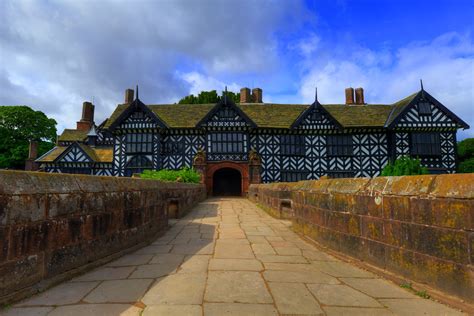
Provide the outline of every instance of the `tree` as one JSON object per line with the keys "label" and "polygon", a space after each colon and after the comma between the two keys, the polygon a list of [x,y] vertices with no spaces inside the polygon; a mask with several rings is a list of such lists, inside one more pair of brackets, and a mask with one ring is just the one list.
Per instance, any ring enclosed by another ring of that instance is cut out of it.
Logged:
{"label": "tree", "polygon": [[474,172],[474,138],[468,138],[458,143],[457,149],[458,157],[459,162],[457,171],[461,173],[470,173]]}
{"label": "tree", "polygon": [[[193,94],[186,96],[178,101],[178,104],[209,104],[218,103],[223,97],[224,93],[223,91],[221,96],[218,95],[216,90],[209,91],[204,91],[200,92],[196,97]],[[227,98],[235,103],[240,103],[240,93],[236,93],[229,91],[227,93]]]}
{"label": "tree", "polygon": [[27,106],[0,106],[0,168],[14,168],[18,169],[24,167],[24,163],[28,156],[28,151],[29,141],[38,141],[38,153],[42,154],[53,147],[56,139],[56,120],[47,117],[42,111],[35,111]]}
{"label": "tree", "polygon": [[420,160],[404,156],[396,159],[394,163],[390,163],[384,167],[382,171],[381,176],[394,176],[411,175],[415,175],[428,174],[428,170],[425,167],[421,166]]}

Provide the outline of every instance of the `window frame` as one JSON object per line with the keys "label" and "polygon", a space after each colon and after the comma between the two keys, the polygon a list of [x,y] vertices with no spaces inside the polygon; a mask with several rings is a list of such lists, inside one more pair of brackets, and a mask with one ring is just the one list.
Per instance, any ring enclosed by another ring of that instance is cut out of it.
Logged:
{"label": "window frame", "polygon": [[352,135],[328,135],[326,139],[327,155],[329,157],[350,157],[354,156],[353,140]]}
{"label": "window frame", "polygon": [[216,132],[208,133],[208,140],[210,147],[208,150],[210,154],[242,154],[247,152],[247,138],[245,133],[242,132],[227,131],[223,132]]}
{"label": "window frame", "polygon": [[415,132],[410,134],[410,155],[417,157],[439,157],[442,155],[441,146],[441,138],[440,133],[432,132]]}
{"label": "window frame", "polygon": [[280,138],[280,154],[286,156],[305,156],[305,139],[304,135],[296,134],[283,134]]}
{"label": "window frame", "polygon": [[428,116],[432,115],[431,104],[430,102],[422,100],[423,101],[418,102],[418,112],[419,114],[424,116]]}
{"label": "window frame", "polygon": [[126,133],[125,136],[125,153],[130,154],[153,154],[153,133]]}

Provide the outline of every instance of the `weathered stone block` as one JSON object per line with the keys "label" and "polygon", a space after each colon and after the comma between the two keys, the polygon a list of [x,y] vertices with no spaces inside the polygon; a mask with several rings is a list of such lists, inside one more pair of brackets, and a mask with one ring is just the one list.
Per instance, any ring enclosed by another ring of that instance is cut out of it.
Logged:
{"label": "weathered stone block", "polygon": [[407,196],[383,196],[383,210],[384,218],[403,221],[410,222],[412,221],[412,211],[410,207],[410,198]]}

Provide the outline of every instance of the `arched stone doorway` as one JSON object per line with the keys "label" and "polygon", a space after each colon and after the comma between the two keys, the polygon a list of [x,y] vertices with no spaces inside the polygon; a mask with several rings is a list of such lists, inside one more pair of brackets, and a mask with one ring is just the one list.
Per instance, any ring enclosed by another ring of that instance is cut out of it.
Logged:
{"label": "arched stone doorway", "polygon": [[212,191],[215,196],[242,196],[242,176],[239,170],[232,168],[222,168],[215,171],[213,175],[213,186]]}

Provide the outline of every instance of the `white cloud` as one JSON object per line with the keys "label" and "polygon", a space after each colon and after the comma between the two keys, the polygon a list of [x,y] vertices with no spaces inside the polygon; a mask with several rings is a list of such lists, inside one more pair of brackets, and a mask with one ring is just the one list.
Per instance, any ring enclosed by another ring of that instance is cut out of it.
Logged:
{"label": "white cloud", "polygon": [[220,94],[224,90],[226,86],[229,91],[238,92],[240,91],[241,85],[234,83],[227,84],[213,77],[202,74],[194,71],[195,72],[181,73],[177,72],[177,76],[189,84],[190,88],[188,93],[196,95],[203,91],[217,90],[217,93]]}
{"label": "white cloud", "polygon": [[[453,33],[446,33],[429,42],[422,42],[412,43],[395,51],[376,51],[361,47],[354,49],[350,56],[328,58],[322,62],[319,58],[317,63],[306,62],[299,92],[302,101],[308,103],[314,100],[314,86],[318,87],[320,102],[325,103],[344,103],[344,87],[363,87],[365,91],[365,100],[369,103],[392,103],[403,98],[420,89],[419,79],[423,79],[425,89],[442,103],[473,127],[474,125],[474,44],[470,36]],[[460,138],[469,137],[474,137],[474,129],[460,132]],[[311,58],[320,53],[316,50]]]}
{"label": "white cloud", "polygon": [[[210,83],[208,76],[218,78],[221,73],[244,74],[266,71],[278,63],[274,32],[294,23],[302,7],[301,2],[245,1],[219,1],[215,0],[197,1],[179,0],[173,1],[54,0],[50,1],[2,0],[0,4],[0,88],[0,105],[24,104],[43,111],[57,120],[59,132],[66,127],[73,127],[80,117],[82,101],[94,99],[96,106],[96,117],[98,122],[111,114],[117,103],[123,102],[123,90],[139,84],[141,98],[148,103],[174,102],[206,80]],[[175,75],[178,68],[184,73],[204,69],[201,77],[189,82]]]}

